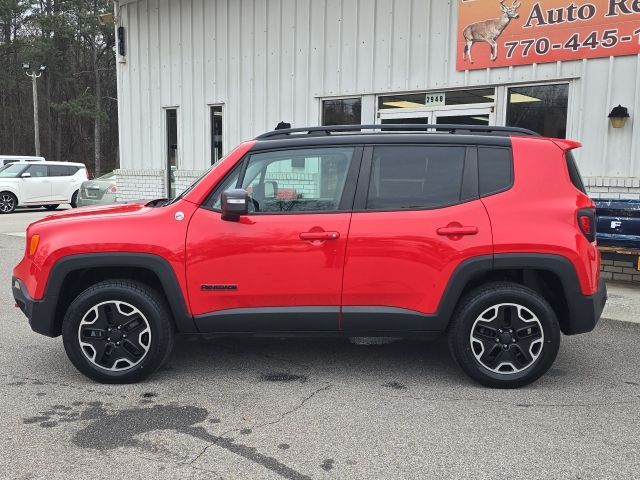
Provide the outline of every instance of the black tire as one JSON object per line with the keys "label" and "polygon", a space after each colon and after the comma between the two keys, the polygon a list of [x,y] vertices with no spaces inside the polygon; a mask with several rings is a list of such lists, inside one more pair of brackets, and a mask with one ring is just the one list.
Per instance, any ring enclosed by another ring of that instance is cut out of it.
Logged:
{"label": "black tire", "polygon": [[77,208],[77,201],[79,192],[77,191],[76,190],[73,194],[70,202],[70,206],[73,208]]}
{"label": "black tire", "polygon": [[[174,327],[167,305],[158,293],[143,283],[127,280],[107,280],[91,286],[76,297],[67,310],[63,322],[62,332],[64,347],[69,358],[76,368],[89,378],[102,383],[133,383],[145,379],[160,367],[168,358],[174,345]],[[79,329],[83,323],[82,338],[90,345],[81,346]],[[100,323],[104,324],[105,328],[92,328]],[[108,338],[109,342],[101,339],[109,335],[115,338]],[[129,366],[124,368],[123,362],[129,362]],[[129,326],[137,321],[136,325],[129,330]],[[125,332],[132,333],[128,340]],[[132,352],[141,354],[135,356]],[[124,315],[121,309],[125,309]]]}
{"label": "black tire", "polygon": [[56,210],[59,206],[59,204],[53,204],[51,205],[44,205],[44,208],[47,210]]}
{"label": "black tire", "polygon": [[497,388],[517,388],[531,383],[539,378],[551,367],[558,353],[560,342],[560,329],[555,313],[547,301],[539,293],[518,284],[506,282],[496,282],[477,288],[464,297],[456,309],[447,334],[451,355],[465,372],[473,379],[486,386]]}
{"label": "black tire", "polygon": [[17,207],[18,201],[16,196],[10,192],[0,192],[0,214],[4,214],[13,213]]}

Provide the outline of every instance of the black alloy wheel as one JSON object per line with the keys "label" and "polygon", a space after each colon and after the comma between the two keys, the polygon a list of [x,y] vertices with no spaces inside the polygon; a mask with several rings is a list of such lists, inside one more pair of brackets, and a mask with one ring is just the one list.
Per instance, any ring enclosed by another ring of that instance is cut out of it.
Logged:
{"label": "black alloy wheel", "polygon": [[12,213],[15,209],[17,205],[17,200],[15,196],[11,193],[7,192],[2,192],[0,195],[0,213],[4,214],[8,213]]}

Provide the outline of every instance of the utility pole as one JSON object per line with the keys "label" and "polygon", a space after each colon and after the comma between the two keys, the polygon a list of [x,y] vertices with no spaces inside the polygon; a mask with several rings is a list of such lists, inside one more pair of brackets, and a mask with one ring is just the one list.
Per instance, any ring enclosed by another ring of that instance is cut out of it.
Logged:
{"label": "utility pole", "polygon": [[35,146],[36,156],[40,156],[39,124],[38,111],[37,82],[37,80],[42,74],[46,68],[46,65],[42,65],[36,70],[31,71],[31,67],[29,63],[24,63],[23,68],[27,76],[31,77],[32,81],[33,98],[34,112],[34,132]]}

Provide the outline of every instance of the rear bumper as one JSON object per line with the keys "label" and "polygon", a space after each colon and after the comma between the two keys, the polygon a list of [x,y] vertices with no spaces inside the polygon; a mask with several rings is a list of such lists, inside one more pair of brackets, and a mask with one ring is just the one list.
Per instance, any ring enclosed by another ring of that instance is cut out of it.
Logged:
{"label": "rear bumper", "polygon": [[563,332],[567,335],[573,335],[592,331],[595,327],[601,316],[607,300],[607,291],[604,279],[600,278],[598,290],[595,294],[589,296],[585,295],[577,295],[569,300],[569,308],[570,316],[569,321],[564,326]]}
{"label": "rear bumper", "polygon": [[94,198],[90,198],[79,195],[77,202],[78,207],[91,206],[98,206],[118,203],[116,194],[107,194],[105,193],[102,198],[98,199]]}
{"label": "rear bumper", "polygon": [[60,333],[56,331],[55,324],[55,313],[56,299],[49,296],[40,301],[35,300],[31,297],[22,281],[16,277],[12,277],[12,291],[16,304],[26,316],[33,331],[51,337],[59,336]]}

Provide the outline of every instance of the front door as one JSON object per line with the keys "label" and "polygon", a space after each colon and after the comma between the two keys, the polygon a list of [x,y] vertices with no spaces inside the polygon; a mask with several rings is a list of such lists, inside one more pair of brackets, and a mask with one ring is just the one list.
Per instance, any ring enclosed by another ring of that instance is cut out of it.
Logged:
{"label": "front door", "polygon": [[[187,272],[189,299],[199,329],[204,332],[335,331],[339,328],[341,286],[345,253],[355,186],[362,150],[358,147],[336,147],[281,150],[250,154],[225,178],[207,203],[197,210],[190,221],[187,239]],[[229,221],[221,219],[220,196],[223,190],[244,187],[250,194],[252,202],[249,215],[241,217],[239,221]]]}
{"label": "front door", "polygon": [[21,194],[24,203],[29,204],[37,204],[39,201],[45,203],[51,200],[52,188],[50,180],[48,176],[48,167],[43,163],[37,163],[29,166],[23,173],[29,173],[30,177],[23,178],[20,184]]}
{"label": "front door", "polygon": [[360,333],[375,331],[434,331],[442,328],[442,320],[437,315],[443,295],[454,271],[467,259],[485,256],[490,265],[492,252],[492,232],[487,212],[478,197],[477,155],[475,146],[453,145],[392,145],[374,147],[364,157],[350,229],[344,276],[343,299],[343,323],[345,332]]}

